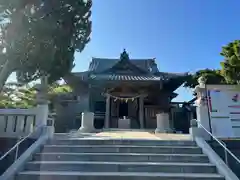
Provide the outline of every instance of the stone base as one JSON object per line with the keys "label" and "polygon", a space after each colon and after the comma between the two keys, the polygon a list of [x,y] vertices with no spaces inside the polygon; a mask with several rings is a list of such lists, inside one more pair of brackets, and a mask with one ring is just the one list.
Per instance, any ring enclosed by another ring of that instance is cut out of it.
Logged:
{"label": "stone base", "polygon": [[95,133],[96,131],[96,129],[95,128],[91,128],[90,130],[90,128],[80,127],[78,130],[78,132],[83,133]]}
{"label": "stone base", "polygon": [[130,129],[131,125],[130,123],[131,123],[130,119],[119,119],[118,122],[118,128],[123,129]]}
{"label": "stone base", "polygon": [[82,113],[82,117],[81,122],[82,120],[81,126],[78,131],[78,132],[83,133],[92,133],[96,131],[96,129],[94,127],[94,113],[90,112],[84,112]]}
{"label": "stone base", "polygon": [[159,113],[161,114],[156,114],[157,122],[157,127],[155,131],[155,133],[168,133],[173,131],[170,129],[169,120],[169,114],[167,113]]}

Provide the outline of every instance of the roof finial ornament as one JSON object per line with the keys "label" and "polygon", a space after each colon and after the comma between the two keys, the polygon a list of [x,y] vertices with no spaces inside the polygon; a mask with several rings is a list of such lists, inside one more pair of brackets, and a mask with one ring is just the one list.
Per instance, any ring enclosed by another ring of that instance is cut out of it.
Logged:
{"label": "roof finial ornament", "polygon": [[120,60],[129,60],[129,57],[128,52],[127,54],[125,47],[124,49],[120,56]]}

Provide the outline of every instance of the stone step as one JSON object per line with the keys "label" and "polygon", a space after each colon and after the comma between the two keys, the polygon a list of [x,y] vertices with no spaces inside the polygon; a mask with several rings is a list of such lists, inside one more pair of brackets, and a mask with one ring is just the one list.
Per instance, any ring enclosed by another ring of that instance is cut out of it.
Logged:
{"label": "stone step", "polygon": [[44,171],[38,172],[40,171],[26,171],[18,174],[16,180],[34,180],[38,179],[49,180],[78,180],[82,179],[87,180],[112,180],[110,179],[119,180],[224,180],[224,179],[221,175],[215,174],[206,174],[200,173],[202,174],[192,173],[147,173],[139,172],[135,173],[117,172],[112,173],[100,172],[68,172],[70,171],[64,172],[65,171],[59,172]]}
{"label": "stone step", "polygon": [[174,153],[179,154],[201,154],[202,152],[201,148],[186,146],[188,147],[182,146],[139,146],[109,145],[58,145],[46,145],[42,148],[42,152],[61,152],[70,153],[68,152],[75,153],[86,153],[84,152],[91,153],[151,153],[166,154],[170,154]]}
{"label": "stone step", "polygon": [[75,171],[80,172],[78,171],[85,172],[147,172],[151,173],[151,172],[174,173],[216,173],[216,167],[209,163],[171,163],[143,162],[142,163],[136,162],[99,162],[79,161],[33,161],[26,164],[25,170],[30,171]]}
{"label": "stone step", "polygon": [[33,160],[40,161],[89,161],[94,161],[123,162],[191,162],[208,163],[209,161],[207,156],[202,154],[152,154],[130,153],[80,153],[39,153],[41,154],[36,154],[33,159]]}
{"label": "stone step", "polygon": [[49,141],[49,144],[56,145],[132,145],[151,146],[192,146],[196,146],[196,143],[193,141],[186,141],[168,140],[147,140],[127,139],[121,140],[123,139],[112,139],[108,140],[106,139],[102,140],[92,139],[93,140],[87,139],[78,139],[60,140],[55,140],[57,139]]}

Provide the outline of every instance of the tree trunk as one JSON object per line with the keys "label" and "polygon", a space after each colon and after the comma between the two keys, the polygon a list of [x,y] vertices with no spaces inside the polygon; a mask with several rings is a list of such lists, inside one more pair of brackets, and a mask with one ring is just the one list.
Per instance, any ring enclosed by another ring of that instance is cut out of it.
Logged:
{"label": "tree trunk", "polygon": [[6,61],[6,62],[0,70],[0,92],[1,92],[9,76],[10,76],[14,69],[13,65],[10,65],[12,64],[8,61]]}

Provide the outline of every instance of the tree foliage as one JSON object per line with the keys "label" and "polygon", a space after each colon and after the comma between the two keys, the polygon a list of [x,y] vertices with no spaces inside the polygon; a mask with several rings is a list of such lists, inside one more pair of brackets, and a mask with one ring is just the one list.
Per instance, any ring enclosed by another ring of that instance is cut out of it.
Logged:
{"label": "tree foliage", "polygon": [[205,83],[210,84],[239,84],[240,82],[240,40],[236,40],[232,42],[231,42],[225,46],[223,46],[220,55],[224,57],[223,61],[221,63],[220,61],[221,68],[218,70],[214,70],[208,69],[200,70],[193,74],[188,77],[184,86],[187,87],[193,88],[194,87],[199,83],[197,81],[200,76],[206,77],[207,82]]}
{"label": "tree foliage", "polygon": [[36,92],[33,88],[29,87],[24,87],[17,83],[8,83],[4,86],[3,90],[0,95],[0,108],[27,108],[32,107],[36,104],[35,102],[36,96]]}
{"label": "tree foliage", "polygon": [[[2,92],[0,94],[0,108],[28,108],[36,106],[36,96],[37,92],[35,86],[30,86],[26,85],[22,86],[21,84],[15,83],[7,83],[4,87]],[[65,84],[61,85],[57,83],[52,83],[48,88],[48,98],[50,102],[50,105],[53,104],[54,98],[57,96],[67,93],[72,92],[72,90],[69,86]]]}
{"label": "tree foliage", "polygon": [[90,21],[92,1],[90,0],[10,0],[0,0],[0,15],[1,31],[0,36],[1,40],[0,49],[0,62],[2,68],[8,65],[7,70],[12,72],[17,70],[18,79],[24,82],[28,82],[37,79],[41,76],[48,74],[50,81],[54,81],[62,77],[67,73],[71,71],[74,66],[74,54],[76,51],[81,52],[90,39],[89,37],[91,32],[91,21]]}
{"label": "tree foliage", "polygon": [[224,76],[228,84],[239,84],[240,82],[240,40],[236,40],[222,47],[222,52],[219,54],[222,55],[224,57],[224,61],[220,63],[222,68],[222,73]]}
{"label": "tree foliage", "polygon": [[225,78],[221,75],[221,71],[220,70],[208,69],[203,69],[205,70],[200,70],[193,74],[188,76],[186,81],[184,85],[186,87],[194,88],[197,84],[198,86],[198,80],[201,76],[205,78],[207,84],[219,84],[226,83],[225,80]]}

